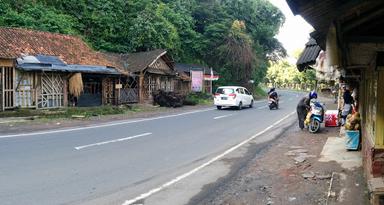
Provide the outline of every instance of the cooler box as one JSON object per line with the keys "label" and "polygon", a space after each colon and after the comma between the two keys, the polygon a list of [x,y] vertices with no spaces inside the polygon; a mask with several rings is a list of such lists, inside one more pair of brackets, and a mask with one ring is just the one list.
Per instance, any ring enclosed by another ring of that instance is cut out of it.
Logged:
{"label": "cooler box", "polygon": [[327,110],[324,115],[325,121],[325,126],[328,127],[335,127],[339,126],[338,123],[338,110]]}
{"label": "cooler box", "polygon": [[360,131],[354,131],[346,130],[345,132],[346,140],[345,138],[346,145],[346,149],[349,150],[358,150],[360,142]]}

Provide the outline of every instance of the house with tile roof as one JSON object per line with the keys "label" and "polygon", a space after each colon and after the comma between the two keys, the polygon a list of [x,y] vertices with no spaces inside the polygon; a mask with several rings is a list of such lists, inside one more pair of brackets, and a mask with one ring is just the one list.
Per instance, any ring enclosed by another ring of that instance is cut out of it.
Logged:
{"label": "house with tile roof", "polygon": [[123,68],[123,72],[128,73],[127,77],[121,79],[122,86],[120,99],[122,103],[127,102],[132,102],[135,98],[137,102],[152,102],[152,95],[156,90],[173,91],[180,92],[178,85],[184,79],[179,76],[174,66],[174,62],[165,49],[157,49],[152,51],[133,53],[121,54],[109,53],[105,53],[105,55],[109,60],[115,62],[118,66]]}
{"label": "house with tile roof", "polygon": [[[24,108],[55,108],[64,107],[71,104],[75,104],[79,106],[93,106],[105,104],[116,104],[118,101],[118,91],[117,86],[121,72],[117,64],[105,57],[103,53],[96,52],[89,47],[81,38],[74,36],[52,33],[19,28],[0,28],[0,110],[12,109],[17,107]],[[83,85],[81,95],[73,97],[68,91],[70,80],[75,74],[81,74],[81,80]]]}

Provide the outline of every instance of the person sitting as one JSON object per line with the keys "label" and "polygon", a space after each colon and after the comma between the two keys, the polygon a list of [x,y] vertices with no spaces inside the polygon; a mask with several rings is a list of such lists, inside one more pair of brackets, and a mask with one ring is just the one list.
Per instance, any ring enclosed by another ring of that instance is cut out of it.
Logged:
{"label": "person sitting", "polygon": [[278,96],[277,91],[276,93],[274,86],[273,89],[272,87],[268,93],[268,100],[278,101]]}

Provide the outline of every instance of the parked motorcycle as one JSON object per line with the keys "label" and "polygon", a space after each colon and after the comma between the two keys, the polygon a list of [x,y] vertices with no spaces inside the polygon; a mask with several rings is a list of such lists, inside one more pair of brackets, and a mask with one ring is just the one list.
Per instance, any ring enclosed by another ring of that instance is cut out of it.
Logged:
{"label": "parked motorcycle", "polygon": [[315,102],[312,106],[311,104],[310,115],[309,119],[308,128],[309,132],[314,133],[318,132],[320,130],[321,124],[324,120],[324,116],[325,110],[324,105],[318,102]]}
{"label": "parked motorcycle", "polygon": [[278,100],[271,98],[269,98],[268,105],[270,110],[274,109],[278,109],[279,105],[279,104]]}

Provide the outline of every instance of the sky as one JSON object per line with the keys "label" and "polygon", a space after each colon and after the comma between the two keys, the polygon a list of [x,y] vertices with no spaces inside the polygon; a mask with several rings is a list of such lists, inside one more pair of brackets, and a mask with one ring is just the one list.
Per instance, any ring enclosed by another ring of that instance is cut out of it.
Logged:
{"label": "sky", "polygon": [[309,35],[313,30],[312,26],[307,23],[301,16],[294,16],[288,5],[285,0],[269,0],[272,4],[279,8],[284,14],[286,18],[285,24],[283,26],[280,30],[279,34],[275,37],[282,43],[286,50],[289,55],[292,55],[293,51],[299,49],[304,49],[305,45],[309,39]]}

